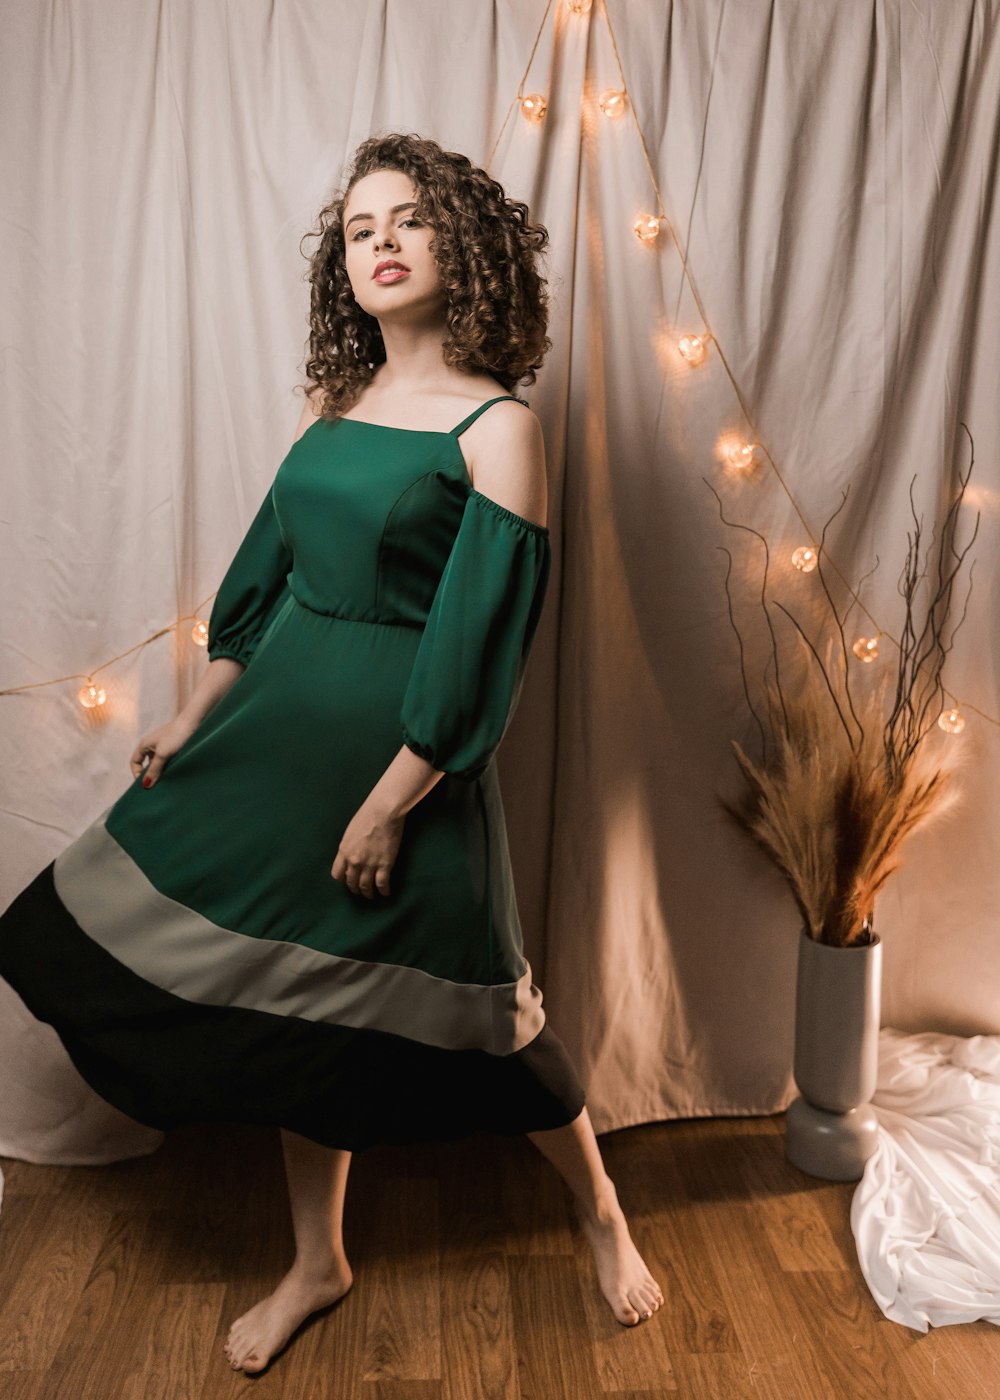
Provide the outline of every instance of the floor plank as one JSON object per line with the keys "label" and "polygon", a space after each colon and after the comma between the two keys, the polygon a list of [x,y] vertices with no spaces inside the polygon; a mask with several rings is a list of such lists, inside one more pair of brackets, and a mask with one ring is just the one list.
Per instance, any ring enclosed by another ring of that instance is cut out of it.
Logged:
{"label": "floor plank", "polygon": [[265,1372],[252,1380],[230,1368],[222,1348],[232,1321],[275,1287],[293,1259],[294,1244],[279,1133],[273,1129],[224,1124],[175,1130],[152,1155],[103,1167],[49,1167],[0,1159],[7,1183],[0,1216],[0,1392],[6,1400],[237,1400],[253,1386],[257,1400],[709,1400],[875,1400],[1000,1400],[1000,1329],[984,1321],[918,1332],[886,1320],[865,1286],[848,1220],[855,1183],[827,1183],[800,1172],[784,1156],[784,1115],[758,1118],[698,1119],[646,1125],[603,1136],[600,1146],[636,1243],[667,1299],[653,1318],[632,1328],[617,1323],[599,1287],[594,1260],[566,1185],[528,1139],[480,1135],[457,1143],[378,1148],[356,1156],[348,1182],[344,1239],[356,1281],[344,1299],[306,1322]]}

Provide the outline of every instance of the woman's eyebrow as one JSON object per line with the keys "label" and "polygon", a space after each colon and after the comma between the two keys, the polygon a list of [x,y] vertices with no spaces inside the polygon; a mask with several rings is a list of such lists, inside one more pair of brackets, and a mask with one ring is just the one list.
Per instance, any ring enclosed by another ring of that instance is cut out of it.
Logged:
{"label": "woman's eyebrow", "polygon": [[[371,213],[359,213],[352,216],[344,227],[349,227],[351,223],[359,219],[373,219],[375,216]],[[394,214],[404,209],[412,207],[416,207],[416,201],[411,201],[407,203],[398,204],[392,207],[389,212]]]}

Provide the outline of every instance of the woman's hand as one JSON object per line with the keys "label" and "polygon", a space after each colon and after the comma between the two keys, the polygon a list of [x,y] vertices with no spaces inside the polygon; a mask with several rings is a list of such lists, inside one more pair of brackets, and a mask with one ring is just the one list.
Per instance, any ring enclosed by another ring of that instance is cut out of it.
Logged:
{"label": "woman's hand", "polygon": [[139,741],[129,760],[133,777],[138,777],[142,771],[142,763],[145,755],[150,755],[150,760],[143,782],[144,787],[154,786],[167,762],[181,748],[197,726],[178,717],[148,734]]}
{"label": "woman's hand", "polygon": [[393,814],[366,801],[358,810],[348,825],[341,839],[331,872],[334,879],[343,880],[352,893],[374,898],[375,890],[384,895],[390,895],[389,874],[395,862],[403,831],[405,816]]}

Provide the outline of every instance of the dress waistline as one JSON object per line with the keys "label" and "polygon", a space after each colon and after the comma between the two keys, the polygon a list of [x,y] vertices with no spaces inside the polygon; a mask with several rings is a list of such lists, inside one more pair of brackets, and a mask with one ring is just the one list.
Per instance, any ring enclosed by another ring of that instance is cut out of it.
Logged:
{"label": "dress waistline", "polygon": [[426,623],[402,619],[375,619],[361,618],[326,609],[320,609],[312,607],[301,600],[294,592],[289,584],[289,592],[290,598],[297,606],[316,615],[367,626],[375,626],[405,628],[422,631]]}

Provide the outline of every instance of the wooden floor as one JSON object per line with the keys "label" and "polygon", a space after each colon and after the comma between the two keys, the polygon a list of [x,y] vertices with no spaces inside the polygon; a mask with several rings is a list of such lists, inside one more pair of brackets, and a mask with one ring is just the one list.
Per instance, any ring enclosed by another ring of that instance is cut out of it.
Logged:
{"label": "wooden floor", "polygon": [[266,1372],[254,1378],[230,1370],[221,1347],[232,1320],[272,1288],[291,1261],[292,1237],[277,1130],[220,1126],[176,1130],[154,1156],[105,1167],[42,1167],[0,1158],[7,1184],[0,1219],[0,1395],[5,1400],[215,1400],[251,1393],[260,1400],[589,1400],[687,1400],[864,1400],[1000,1400],[1000,1328],[984,1321],[917,1332],[885,1319],[863,1283],[848,1219],[854,1184],[826,1183],[801,1173],[784,1159],[784,1116],[671,1121],[604,1135],[600,1144],[634,1237],[667,1299],[651,1320],[629,1329],[616,1322],[598,1289],[590,1252],[573,1215],[563,1182],[527,1139],[482,1136],[459,1143],[373,1150],[354,1159],[347,1194],[345,1240],[356,1283],[341,1302],[303,1326]]}

